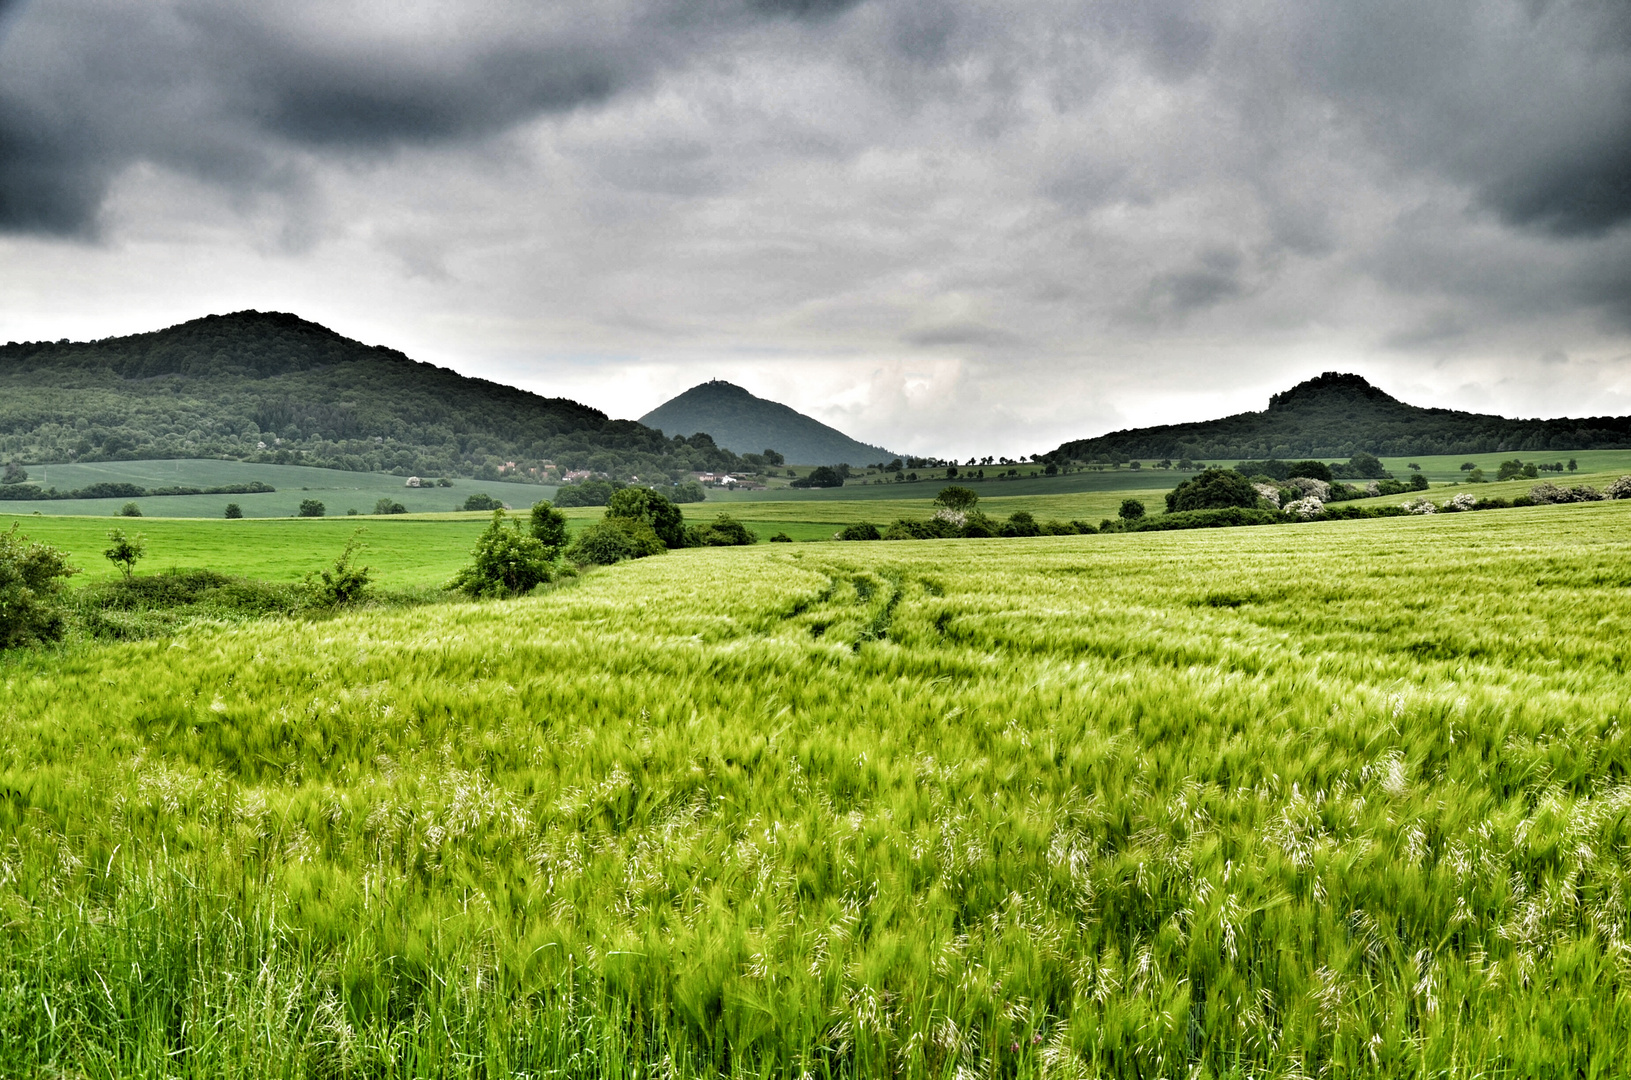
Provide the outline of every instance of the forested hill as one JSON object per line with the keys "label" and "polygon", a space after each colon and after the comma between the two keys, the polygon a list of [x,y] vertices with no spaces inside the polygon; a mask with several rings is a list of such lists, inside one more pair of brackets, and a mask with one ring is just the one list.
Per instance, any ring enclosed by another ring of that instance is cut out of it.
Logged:
{"label": "forested hill", "polygon": [[674,441],[637,422],[616,420],[574,401],[541,396],[412,360],[396,350],[363,344],[291,314],[248,311],[202,318],[155,332],[90,342],[12,342],[0,349],[0,459],[39,462],[215,457],[433,476],[473,475],[482,478],[546,479],[560,470],[589,469],[621,478],[740,468],[739,459],[706,437]]}
{"label": "forested hill", "polygon": [[1346,458],[1359,451],[1380,455],[1415,455],[1621,448],[1631,447],[1631,417],[1526,420],[1409,405],[1392,397],[1357,375],[1328,372],[1272,397],[1267,411],[1244,413],[1210,421],[1126,430],[1063,444],[1044,458],[1056,462],[1163,458],[1195,460],[1293,458]]}
{"label": "forested hill", "polygon": [[740,454],[774,450],[790,462],[805,464],[868,464],[887,461],[898,456],[880,447],[866,444],[785,405],[758,397],[745,389],[721,380],[713,380],[685,391],[640,418],[640,422],[674,436],[707,431],[719,445]]}

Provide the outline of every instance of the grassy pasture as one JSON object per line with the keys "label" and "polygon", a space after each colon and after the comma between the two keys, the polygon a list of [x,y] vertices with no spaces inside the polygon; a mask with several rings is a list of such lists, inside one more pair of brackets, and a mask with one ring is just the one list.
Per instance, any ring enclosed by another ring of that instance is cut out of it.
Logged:
{"label": "grassy pasture", "polygon": [[1631,1050],[1631,675],[1631,530],[1621,503],[1435,517],[1180,533],[685,551],[610,568],[539,598],[193,632],[176,640],[7,655],[0,668],[0,1074],[96,1076],[1609,1076]]}

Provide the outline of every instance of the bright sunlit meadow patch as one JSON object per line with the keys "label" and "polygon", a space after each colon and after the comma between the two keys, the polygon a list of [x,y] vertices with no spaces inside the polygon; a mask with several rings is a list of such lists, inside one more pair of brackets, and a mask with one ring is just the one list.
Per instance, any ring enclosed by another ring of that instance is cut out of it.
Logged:
{"label": "bright sunlit meadow patch", "polygon": [[1631,1047],[1631,735],[1631,522],[1625,504],[1599,503],[1424,518],[1154,534],[688,550],[596,571],[546,597],[246,625],[151,642],[13,654],[0,665],[0,1074],[112,1076],[1249,1076],[1612,1075]]}

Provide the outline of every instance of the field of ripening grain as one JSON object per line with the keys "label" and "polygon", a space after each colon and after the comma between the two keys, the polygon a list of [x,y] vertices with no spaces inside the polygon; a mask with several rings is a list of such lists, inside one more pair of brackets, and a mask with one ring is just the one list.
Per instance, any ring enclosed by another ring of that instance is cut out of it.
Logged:
{"label": "field of ripening grain", "polygon": [[1622,502],[1300,526],[1053,538],[691,549],[608,568],[528,600],[367,612],[320,621],[272,620],[155,641],[17,653],[0,661],[0,1075],[120,1077],[899,1076],[1610,1076],[1631,1057],[1631,510]]}

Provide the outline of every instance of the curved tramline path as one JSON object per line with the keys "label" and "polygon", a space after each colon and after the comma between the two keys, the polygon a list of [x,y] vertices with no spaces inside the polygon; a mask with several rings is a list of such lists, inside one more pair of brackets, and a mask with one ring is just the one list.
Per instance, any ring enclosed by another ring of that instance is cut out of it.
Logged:
{"label": "curved tramline path", "polygon": [[10,653],[0,664],[0,1074],[118,1076],[1453,1076],[1610,1075],[1631,1051],[1630,797],[1631,520],[1622,502],[1472,514],[1172,533],[686,550],[606,568],[532,597],[193,629],[162,640]]}

